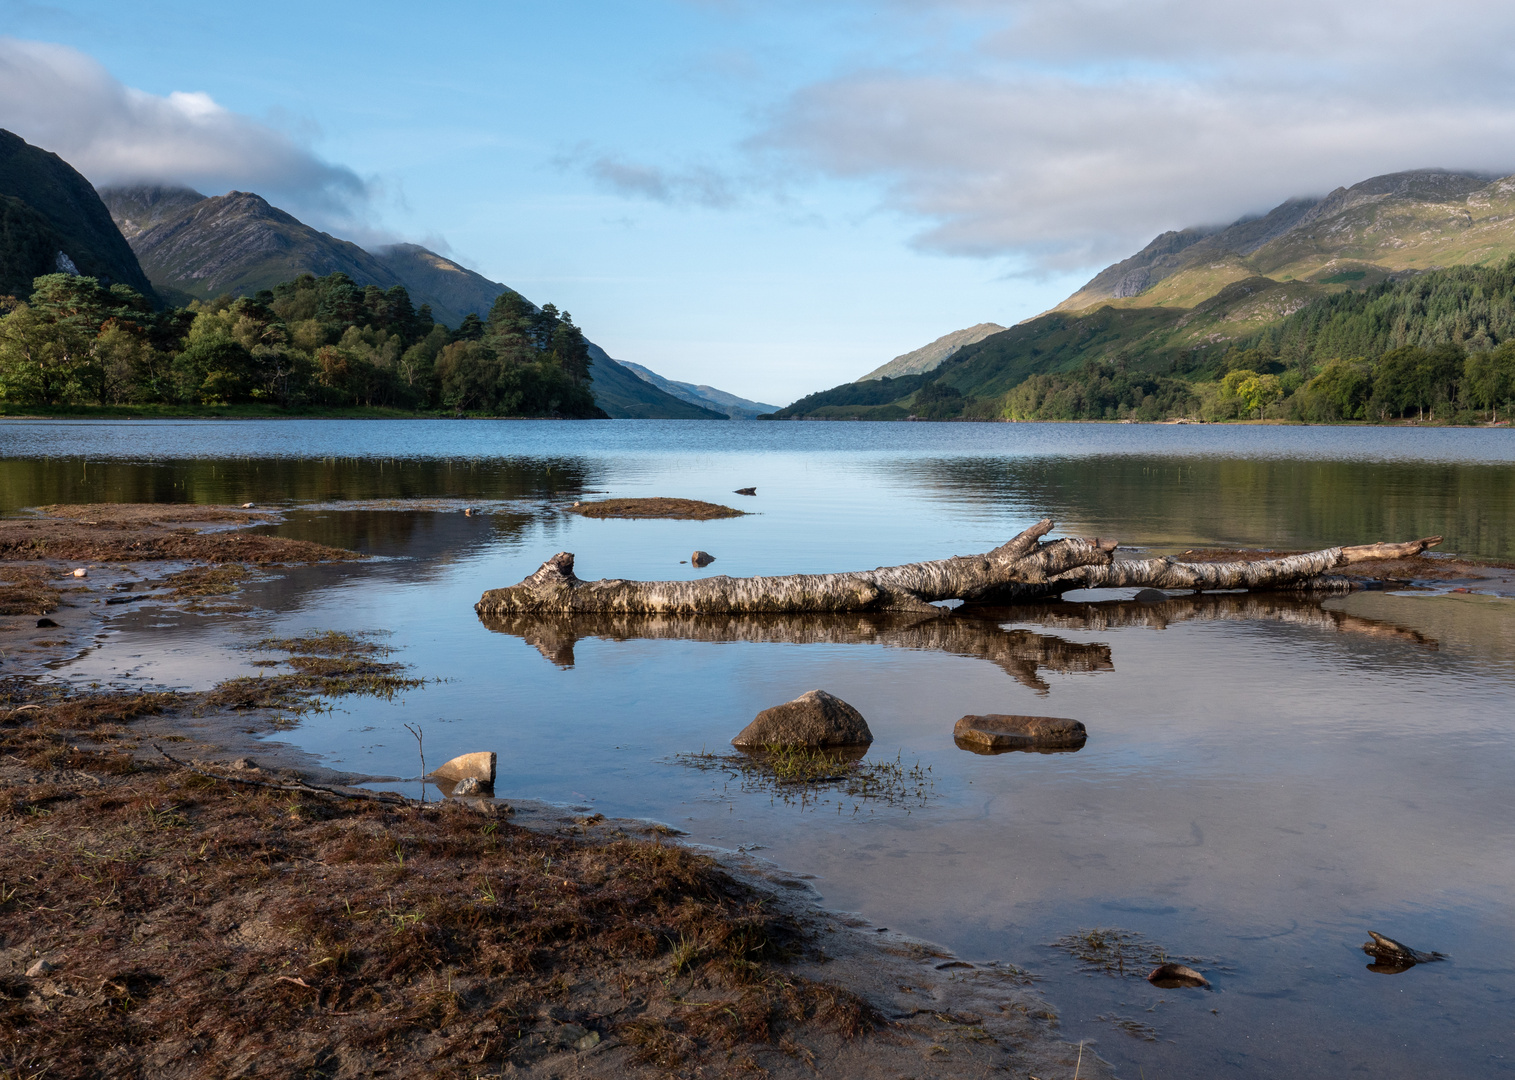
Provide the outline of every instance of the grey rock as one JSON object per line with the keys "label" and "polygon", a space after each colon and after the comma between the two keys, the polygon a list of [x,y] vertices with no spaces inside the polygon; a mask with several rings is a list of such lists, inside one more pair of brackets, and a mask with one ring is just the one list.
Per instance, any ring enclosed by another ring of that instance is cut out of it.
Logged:
{"label": "grey rock", "polygon": [[26,970],[26,977],[40,977],[58,969],[58,965],[51,962],[45,959],[39,959]]}
{"label": "grey rock", "polygon": [[771,746],[792,746],[816,748],[871,745],[873,737],[865,720],[858,711],[846,702],[823,690],[813,690],[789,702],[764,710],[732,740],[733,745],[745,749],[760,749]]}
{"label": "grey rock", "polygon": [[690,563],[696,567],[701,568],[715,562],[715,557],[706,552],[697,549],[691,556]]}
{"label": "grey rock", "polygon": [[60,624],[50,618],[42,618],[37,620],[36,624],[37,628],[58,628]]}
{"label": "grey rock", "polygon": [[954,736],[956,740],[993,750],[1040,749],[1060,749],[1081,747],[1087,741],[1087,730],[1081,722],[1066,718],[1019,715],[989,714],[964,716],[955,725]]}
{"label": "grey rock", "polygon": [[746,496],[756,496],[756,487],[747,487],[740,489],[736,489],[734,493]]}
{"label": "grey rock", "polygon": [[1134,595],[1134,600],[1143,603],[1158,603],[1165,602],[1171,598],[1164,592],[1160,590],[1148,588],[1144,588]]}
{"label": "grey rock", "polygon": [[473,796],[479,796],[483,794],[486,784],[477,777],[473,776],[467,776],[458,781],[453,787],[451,794],[456,797]]}

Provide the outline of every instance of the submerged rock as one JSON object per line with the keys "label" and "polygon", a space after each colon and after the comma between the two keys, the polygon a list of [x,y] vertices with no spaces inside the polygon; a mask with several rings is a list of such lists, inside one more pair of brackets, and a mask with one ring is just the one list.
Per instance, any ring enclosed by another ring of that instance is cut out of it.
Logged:
{"label": "submerged rock", "polygon": [[715,557],[701,550],[696,550],[691,554],[690,563],[696,567],[701,568],[715,562]]}
{"label": "submerged rock", "polygon": [[812,690],[789,702],[764,710],[732,740],[733,745],[743,749],[760,749],[773,746],[821,748],[871,745],[873,737],[865,720],[858,711],[846,702],[823,690]]}
{"label": "submerged rock", "polygon": [[1174,963],[1165,963],[1153,970],[1146,978],[1154,985],[1164,989],[1209,987],[1210,983],[1201,973],[1186,965]]}
{"label": "submerged rock", "polygon": [[1087,740],[1087,730],[1081,722],[1066,718],[1018,715],[989,714],[963,716],[954,727],[954,737],[960,744],[967,743],[970,749],[981,747],[989,751],[1050,749],[1080,749]]}
{"label": "submerged rock", "polygon": [[61,625],[50,618],[45,617],[37,620],[36,624],[37,628],[57,628]]}

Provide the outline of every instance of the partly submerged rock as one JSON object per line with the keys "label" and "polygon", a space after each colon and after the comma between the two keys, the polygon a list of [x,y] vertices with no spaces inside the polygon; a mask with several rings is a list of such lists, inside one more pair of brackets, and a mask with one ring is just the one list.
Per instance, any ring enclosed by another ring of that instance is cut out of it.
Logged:
{"label": "partly submerged rock", "polygon": [[756,496],[756,487],[745,487],[747,488],[736,489],[734,493],[746,496]]}
{"label": "partly submerged rock", "polygon": [[61,625],[50,618],[43,618],[37,620],[36,624],[37,628],[57,628]]}
{"label": "partly submerged rock", "polygon": [[1370,930],[1370,940],[1362,945],[1363,951],[1376,959],[1378,963],[1370,966],[1370,970],[1388,973],[1399,973],[1417,964],[1434,962],[1446,959],[1445,955],[1438,952],[1426,952],[1414,949],[1400,942]]}
{"label": "partly submerged rock", "polygon": [[1153,970],[1147,977],[1149,982],[1162,989],[1207,987],[1211,984],[1203,975],[1194,969],[1185,965],[1176,963],[1165,963]]}
{"label": "partly submerged rock", "polygon": [[1080,721],[1065,718],[1021,715],[990,714],[963,716],[954,727],[954,738],[969,749],[981,748],[989,752],[1012,750],[1065,750],[1081,748],[1087,740],[1087,730]]}
{"label": "partly submerged rock", "polygon": [[697,550],[693,552],[689,561],[693,565],[698,568],[702,568],[714,562],[716,557],[701,550]]}
{"label": "partly submerged rock", "polygon": [[492,791],[491,785],[475,776],[466,776],[456,782],[448,794],[454,797],[479,797],[489,795]]}
{"label": "partly submerged rock", "polygon": [[495,752],[473,752],[456,757],[448,761],[431,773],[429,779],[455,783],[470,778],[492,785],[496,775],[497,756]]}
{"label": "partly submerged rock", "polygon": [[863,716],[848,703],[823,690],[812,690],[789,702],[764,710],[732,740],[733,745],[743,749],[760,749],[773,746],[818,748],[871,745],[873,737]]}
{"label": "partly submerged rock", "polygon": [[1135,594],[1133,600],[1143,603],[1160,603],[1165,602],[1170,599],[1167,593],[1157,589],[1147,588],[1143,588]]}

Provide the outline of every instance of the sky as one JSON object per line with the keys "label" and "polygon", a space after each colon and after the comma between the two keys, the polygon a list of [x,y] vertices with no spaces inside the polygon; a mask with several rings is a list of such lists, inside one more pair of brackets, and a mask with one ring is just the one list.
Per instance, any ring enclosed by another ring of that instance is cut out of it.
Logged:
{"label": "sky", "polygon": [[1012,324],[1053,306],[1098,271],[1167,229],[1221,222],[1393,170],[1439,166],[1503,174],[1515,169],[1515,6],[1481,1],[1260,0],[1241,6],[1202,0],[519,0],[212,5],[166,0],[0,3],[0,125],[60,154],[96,183],[182,182],[209,194],[252,189],[315,225],[368,245],[403,239],[428,245],[536,300],[564,307],[610,355],[776,405],[853,378],[942,334],[983,321]]}

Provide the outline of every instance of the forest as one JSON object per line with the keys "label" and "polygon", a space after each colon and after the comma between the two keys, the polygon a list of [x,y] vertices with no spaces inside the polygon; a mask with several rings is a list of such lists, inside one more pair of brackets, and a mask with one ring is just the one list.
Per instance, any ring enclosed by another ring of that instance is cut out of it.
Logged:
{"label": "forest", "polygon": [[161,311],[125,284],[105,287],[96,278],[59,273],[36,278],[28,298],[0,297],[0,404],[53,410],[84,407],[205,408],[241,406],[264,410],[302,412],[359,408],[511,416],[595,417],[604,415],[593,401],[588,343],[569,315],[548,304],[538,309],[512,290],[502,293],[483,320],[471,313],[455,331],[435,321],[427,304],[416,309],[404,287],[361,287],[341,272],[318,278],[308,274],[248,297],[224,297]]}

